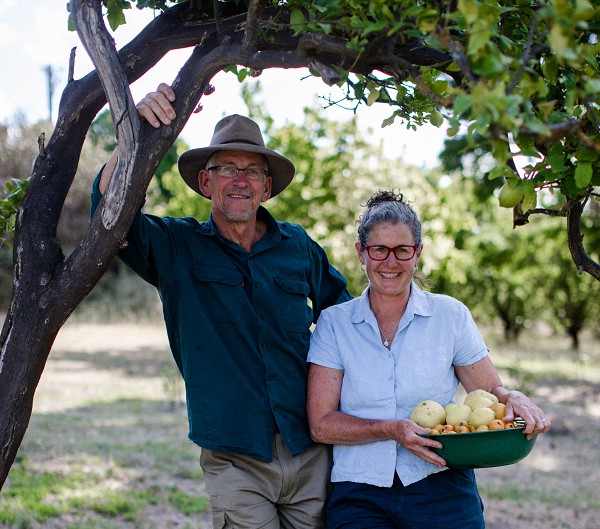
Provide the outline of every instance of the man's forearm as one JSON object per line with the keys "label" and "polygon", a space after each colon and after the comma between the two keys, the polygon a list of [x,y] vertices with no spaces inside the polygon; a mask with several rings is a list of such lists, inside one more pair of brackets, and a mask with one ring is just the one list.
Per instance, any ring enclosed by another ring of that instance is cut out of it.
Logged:
{"label": "man's forearm", "polygon": [[110,158],[103,168],[99,184],[99,190],[101,194],[103,194],[111,178],[116,166],[118,159],[118,147],[112,154]]}

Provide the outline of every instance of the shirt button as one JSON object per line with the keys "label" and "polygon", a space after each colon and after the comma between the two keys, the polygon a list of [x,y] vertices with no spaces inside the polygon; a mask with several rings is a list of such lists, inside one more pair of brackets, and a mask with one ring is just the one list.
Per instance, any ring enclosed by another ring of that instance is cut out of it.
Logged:
{"label": "shirt button", "polygon": [[255,287],[257,288],[261,288],[261,284],[262,283],[258,282],[256,284],[255,282]]}

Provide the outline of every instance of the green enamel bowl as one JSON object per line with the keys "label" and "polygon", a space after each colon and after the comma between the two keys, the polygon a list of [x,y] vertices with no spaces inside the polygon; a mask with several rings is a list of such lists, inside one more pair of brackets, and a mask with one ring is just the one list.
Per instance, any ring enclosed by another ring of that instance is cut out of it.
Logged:
{"label": "green enamel bowl", "polygon": [[528,441],[523,433],[524,425],[513,428],[489,431],[451,434],[422,434],[423,436],[440,441],[444,447],[440,449],[432,448],[433,451],[445,459],[448,467],[458,469],[496,467],[513,464],[525,458],[531,451],[536,442],[537,436]]}

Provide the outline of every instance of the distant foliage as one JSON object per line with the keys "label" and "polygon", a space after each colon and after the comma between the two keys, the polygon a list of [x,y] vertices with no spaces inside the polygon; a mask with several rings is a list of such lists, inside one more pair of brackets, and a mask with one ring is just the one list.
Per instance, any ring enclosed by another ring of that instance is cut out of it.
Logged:
{"label": "distant foliage", "polygon": [[5,244],[11,247],[11,240],[14,233],[16,215],[29,181],[29,178],[23,180],[13,179],[5,183],[5,188],[4,192],[0,193],[0,247]]}

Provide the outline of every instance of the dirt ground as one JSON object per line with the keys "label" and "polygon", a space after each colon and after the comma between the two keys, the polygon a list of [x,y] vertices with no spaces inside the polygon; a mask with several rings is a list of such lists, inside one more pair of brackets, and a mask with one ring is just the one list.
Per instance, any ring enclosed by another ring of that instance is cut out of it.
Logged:
{"label": "dirt ground", "polygon": [[[181,388],[175,377],[163,326],[66,324],[58,336],[37,392],[32,420],[20,453],[45,470],[78,463],[78,454],[93,453],[100,465],[109,465],[118,457],[128,458],[128,464],[105,472],[114,487],[176,486],[189,494],[204,496],[205,492],[200,473],[196,468],[199,451],[186,440],[186,421]],[[532,397],[546,412],[553,424],[551,433],[540,437],[529,456],[518,464],[475,471],[485,507],[487,529],[600,529],[600,375],[600,348],[595,344],[595,350],[588,355],[582,373],[596,373],[580,379],[561,374],[560,367],[552,368],[553,358],[547,358],[548,371],[531,372],[528,381]],[[184,515],[167,502],[146,506],[134,523],[114,517],[105,525],[86,524],[86,513],[69,513],[42,523],[30,522],[27,529],[107,527],[125,529],[209,528],[208,513]],[[161,464],[141,455],[158,437],[173,447]],[[98,459],[98,447],[106,442],[112,447],[124,445],[123,451]],[[85,438],[77,440],[77,424],[86,425]],[[136,437],[136,454],[128,443],[132,435]],[[59,416],[64,424],[58,426],[51,420]],[[0,528],[16,529],[17,525],[0,524]],[[64,418],[73,417],[73,431]],[[131,409],[131,402],[138,403],[139,410]],[[495,355],[503,355],[500,347]],[[164,407],[170,401],[170,411]]]}

